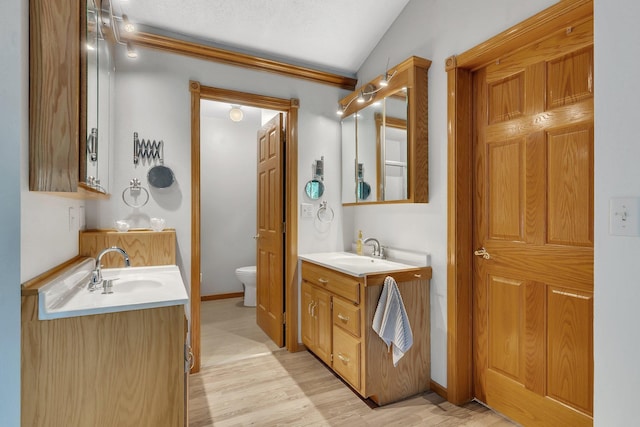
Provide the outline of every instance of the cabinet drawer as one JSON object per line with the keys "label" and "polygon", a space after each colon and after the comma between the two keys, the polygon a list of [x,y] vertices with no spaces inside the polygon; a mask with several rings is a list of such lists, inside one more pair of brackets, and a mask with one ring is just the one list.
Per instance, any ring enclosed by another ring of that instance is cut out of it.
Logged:
{"label": "cabinet drawer", "polygon": [[356,278],[310,263],[302,261],[302,275],[303,279],[323,288],[334,294],[338,295],[357,304],[360,304],[360,283]]}
{"label": "cabinet drawer", "polygon": [[333,327],[333,360],[332,365],[334,370],[338,373],[356,389],[360,389],[360,357],[361,347],[360,340],[353,337],[339,327]]}
{"label": "cabinet drawer", "polygon": [[335,296],[333,299],[333,323],[338,326],[344,329],[356,337],[360,337],[360,308]]}

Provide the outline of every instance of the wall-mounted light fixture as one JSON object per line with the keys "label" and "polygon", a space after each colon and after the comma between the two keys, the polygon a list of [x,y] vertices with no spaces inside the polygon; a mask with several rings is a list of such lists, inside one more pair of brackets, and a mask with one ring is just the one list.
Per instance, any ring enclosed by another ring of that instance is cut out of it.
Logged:
{"label": "wall-mounted light fixture", "polygon": [[368,84],[358,92],[358,95],[349,100],[349,102],[345,105],[339,104],[339,107],[337,111],[337,115],[342,116],[349,106],[355,101],[360,104],[372,101],[374,98],[376,93],[382,89],[382,86],[377,88],[372,84]]}
{"label": "wall-mounted light fixture", "polygon": [[130,42],[126,42],[127,53],[127,57],[134,59],[138,57],[138,55],[137,51]]}
{"label": "wall-mounted light fixture", "polygon": [[243,111],[241,110],[239,106],[234,106],[230,109],[229,113],[229,117],[232,121],[236,122],[240,122],[243,119],[244,115]]}
{"label": "wall-mounted light fixture", "polygon": [[127,52],[127,57],[133,59],[137,58],[138,54],[131,41],[122,38],[121,30],[127,33],[131,33],[135,32],[135,25],[130,20],[126,14],[122,14],[121,16],[114,14],[113,7],[113,2],[109,2],[108,10],[103,10],[102,18],[104,25],[110,27],[116,42],[118,44],[126,46]]}
{"label": "wall-mounted light fixture", "polygon": [[126,14],[123,14],[121,19],[122,19],[123,24],[123,28],[125,31],[126,32],[131,33],[135,31],[135,27],[133,23],[129,20]]}

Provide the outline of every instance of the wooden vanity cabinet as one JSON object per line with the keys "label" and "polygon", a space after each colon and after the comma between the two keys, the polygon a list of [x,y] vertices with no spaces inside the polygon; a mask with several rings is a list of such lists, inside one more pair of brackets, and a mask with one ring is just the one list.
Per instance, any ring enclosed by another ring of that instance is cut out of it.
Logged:
{"label": "wooden vanity cabinet", "polygon": [[[361,395],[383,405],[429,390],[430,386],[430,333],[429,310],[429,281],[431,277],[431,267],[426,267],[390,274],[398,284],[412,329],[414,344],[399,362],[397,367],[393,366],[391,352],[372,328],[373,319],[382,290],[382,285],[387,274],[375,274],[362,277],[351,276],[307,261],[302,261],[302,336],[304,344]],[[319,305],[322,297],[322,310],[312,309]],[[329,300],[329,312],[324,308]]]}

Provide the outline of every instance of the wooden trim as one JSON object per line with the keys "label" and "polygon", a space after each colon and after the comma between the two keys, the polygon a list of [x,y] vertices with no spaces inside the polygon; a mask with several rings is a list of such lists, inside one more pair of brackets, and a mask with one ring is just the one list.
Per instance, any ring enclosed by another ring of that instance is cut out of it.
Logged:
{"label": "wooden trim", "polygon": [[78,255],[73,258],[66,261],[52,268],[29,280],[21,284],[21,296],[33,295],[37,295],[39,289],[47,283],[54,277],[88,259],[88,257]]}
{"label": "wooden trim", "polygon": [[[285,339],[287,351],[299,351],[298,338],[298,313],[297,248],[298,233],[297,205],[298,169],[298,115],[299,101],[295,99],[283,99],[211,87],[202,86],[196,81],[190,81],[191,99],[191,124],[192,200],[191,204],[192,218],[191,302],[201,300],[200,291],[200,271],[201,267],[200,238],[201,221],[200,216],[200,100],[204,99],[232,103],[282,111],[287,114],[285,152],[285,262],[284,278],[285,296]],[[201,348],[200,341],[200,304],[191,304],[191,345],[195,363],[190,373],[200,372]]]}
{"label": "wooden trim", "polygon": [[354,90],[357,79],[282,62],[214,47],[199,43],[185,41],[165,36],[158,35],[146,32],[138,32],[122,36],[137,46],[150,48],[211,61],[252,69],[280,74],[290,77],[308,80],[317,83],[340,87],[349,90]]}
{"label": "wooden trim", "polygon": [[471,123],[467,118],[471,119],[471,71],[457,68],[448,71],[448,200],[448,238],[447,271],[448,282],[447,295],[448,366],[447,379],[449,401],[459,405],[472,399],[472,279],[471,270],[472,261],[472,166]]}
{"label": "wooden trim", "polygon": [[244,296],[244,292],[234,292],[232,293],[217,294],[211,295],[207,295],[201,296],[200,301],[204,302],[205,301],[219,300],[235,298],[242,297]]}
{"label": "wooden trim", "polygon": [[298,276],[297,272],[298,260],[298,206],[298,117],[299,101],[291,98],[287,117],[285,151],[285,271],[285,341],[287,349],[292,352],[301,350],[298,344]]}
{"label": "wooden trim", "polygon": [[447,364],[448,400],[455,404],[461,404],[473,398],[472,327],[472,213],[472,176],[473,172],[472,155],[472,132],[471,77],[474,70],[496,60],[519,47],[532,43],[562,29],[590,18],[593,13],[593,0],[564,0],[520,23],[479,45],[459,55],[447,58],[445,66],[448,76],[448,237],[447,264],[447,317],[448,347]]}
{"label": "wooden trim", "polygon": [[563,0],[480,44],[465,52],[457,55],[457,66],[473,70],[481,67],[522,46],[547,37],[550,34],[567,27],[569,22],[574,24],[590,17],[593,12],[593,0]]}
{"label": "wooden trim", "polygon": [[438,383],[433,380],[430,380],[430,390],[442,397],[446,400],[448,400],[448,392],[446,387],[444,387]]}
{"label": "wooden trim", "polygon": [[190,299],[191,323],[190,344],[193,357],[193,365],[189,373],[196,373],[200,371],[201,335],[200,304],[195,302],[200,301],[200,274],[201,270],[200,235],[201,226],[200,219],[200,99],[200,82],[190,81],[189,86],[191,94],[191,214],[191,266],[190,289]]}

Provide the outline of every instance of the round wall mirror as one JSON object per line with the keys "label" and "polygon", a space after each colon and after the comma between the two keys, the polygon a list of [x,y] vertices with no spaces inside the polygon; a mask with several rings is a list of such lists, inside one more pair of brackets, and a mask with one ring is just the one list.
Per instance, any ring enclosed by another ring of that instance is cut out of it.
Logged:
{"label": "round wall mirror", "polygon": [[369,197],[371,192],[371,188],[369,184],[367,182],[361,181],[362,182],[358,182],[357,189],[357,196],[358,200],[365,200]]}
{"label": "round wall mirror", "polygon": [[147,175],[148,181],[151,186],[155,188],[166,188],[172,185],[174,181],[174,175],[172,171],[169,167],[162,165],[156,165],[150,169]]}
{"label": "round wall mirror", "polygon": [[308,197],[313,200],[317,200],[323,195],[324,191],[324,184],[318,180],[314,179],[307,182],[305,186],[305,192]]}

